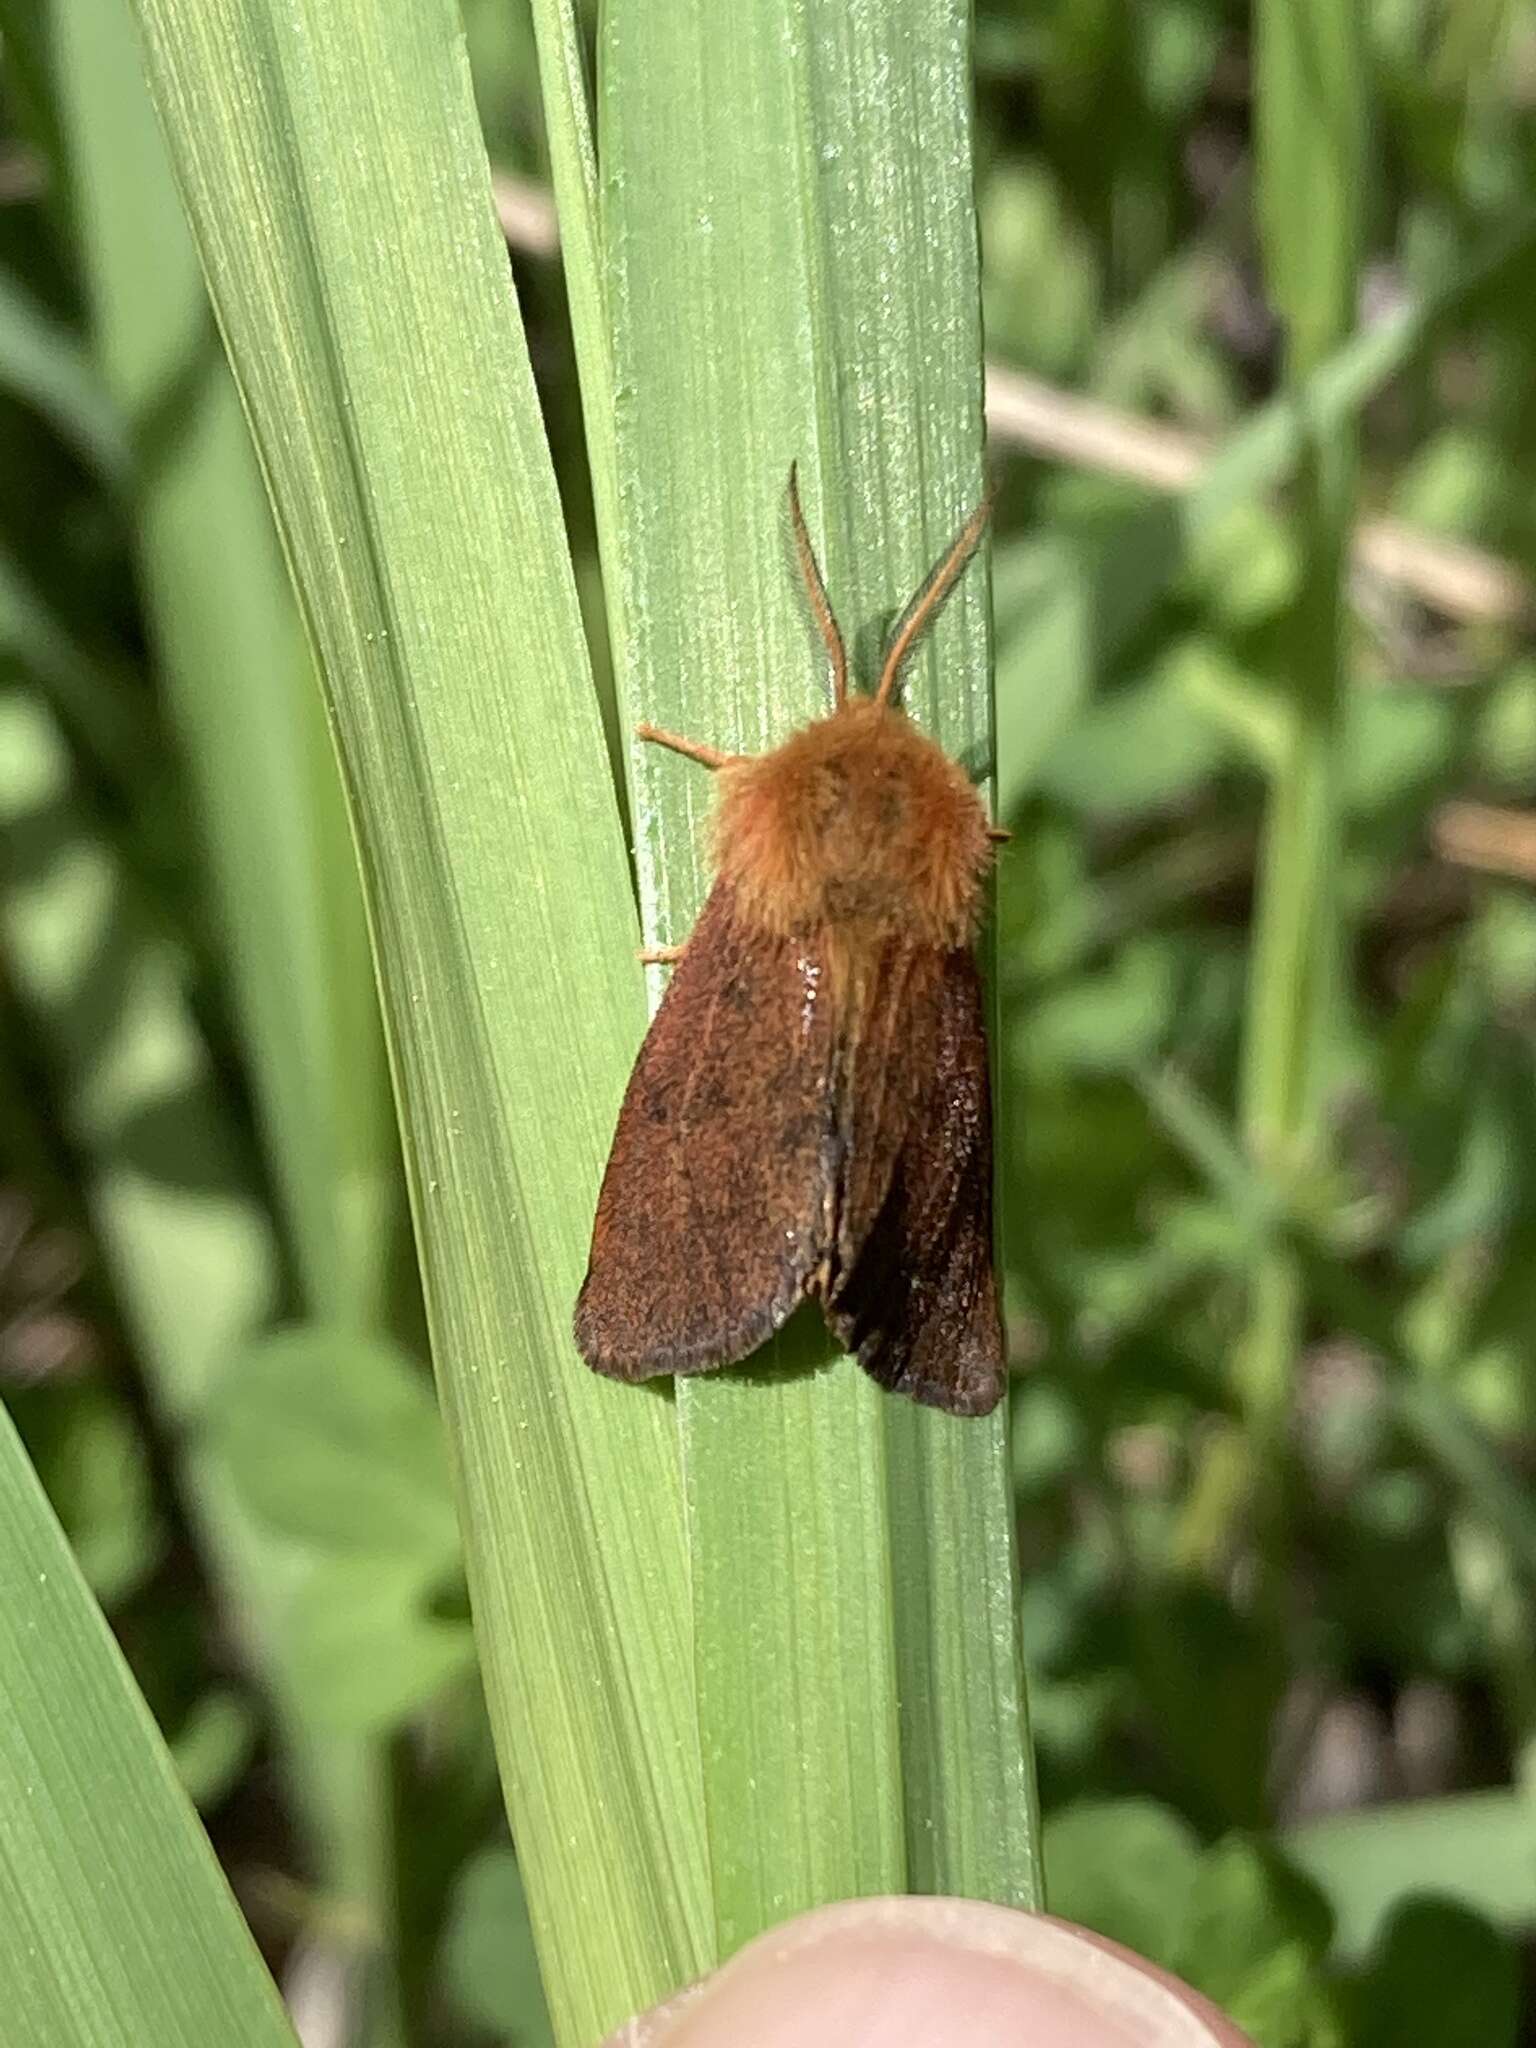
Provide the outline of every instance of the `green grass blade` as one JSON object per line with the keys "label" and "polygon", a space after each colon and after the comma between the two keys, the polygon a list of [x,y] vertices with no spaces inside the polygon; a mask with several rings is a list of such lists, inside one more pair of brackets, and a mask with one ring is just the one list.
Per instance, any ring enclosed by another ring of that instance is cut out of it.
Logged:
{"label": "green grass blade", "polygon": [[601,1162],[639,1020],[632,900],[548,455],[495,221],[460,38],[447,0],[139,0],[153,84],[325,678],[363,854],[444,1409],[456,1450],[465,1546],[492,1719],[557,2031],[584,2042],[708,1963],[709,1933],[676,1436],[669,1402],[600,1382],[577,1363],[568,1330]]}
{"label": "green grass blade", "polygon": [[296,2048],[281,2003],[156,1730],[42,1493],[9,1418],[0,1410],[0,1671],[5,1674],[0,1730],[0,1979],[5,1985],[4,2035],[10,2048],[167,2048]]}
{"label": "green grass blade", "polygon": [[100,370],[134,435],[137,558],[159,673],[198,797],[203,844],[212,862],[220,930],[228,935],[234,1001],[308,1313],[364,1326],[381,1318],[398,1166],[362,911],[329,740],[253,455],[149,99],[138,82],[139,54],[129,0],[81,0],[58,16],[56,45],[80,248]]}
{"label": "green grass blade", "polygon": [[[784,507],[785,475],[796,459],[834,600],[866,670],[877,638],[980,494],[980,391],[965,9],[677,6],[662,12],[615,0],[604,18],[602,140],[615,353],[633,714],[733,747],[773,742],[828,703],[824,664],[794,578]],[[877,1394],[848,1360],[828,1367],[824,1340],[797,1326],[763,1374],[692,1382],[680,1390],[716,1915],[723,1946],[815,1900],[914,1881],[1027,1899],[1034,1884],[1001,1420],[963,1423],[903,1410]],[[640,881],[648,937],[683,937],[702,896],[703,777],[668,757],[635,764]],[[986,601],[979,570],[962,589],[911,674],[908,701],[957,754],[985,772],[990,754]]]}
{"label": "green grass blade", "polygon": [[127,473],[128,452],[120,415],[71,334],[54,322],[31,298],[13,275],[0,269],[0,386],[36,408],[110,484],[121,484]]}
{"label": "green grass blade", "polygon": [[[1303,443],[1293,524],[1304,568],[1284,650],[1286,731],[1268,794],[1255,909],[1242,1081],[1244,1130],[1257,1161],[1284,1176],[1315,1166],[1324,1138],[1320,1110],[1338,1023],[1340,920],[1338,893],[1346,672],[1347,563],[1355,495],[1358,436],[1353,418],[1324,431],[1305,410],[1305,386],[1347,339],[1353,327],[1369,164],[1364,7],[1351,0],[1265,0],[1256,15],[1256,202],[1271,298],[1286,331],[1284,382],[1299,406]],[[1238,1391],[1248,1414],[1254,1475],[1262,1495],[1275,1483],[1304,1308],[1302,1277],[1293,1254],[1278,1248],[1257,1261],[1248,1332],[1235,1360]]]}
{"label": "green grass blade", "polygon": [[620,600],[622,580],[618,558],[620,512],[616,461],[612,345],[597,163],[581,36],[574,0],[532,0],[545,124],[564,260],[563,267],[581,390],[587,460],[592,483],[610,648],[616,675],[624,676],[625,638]]}

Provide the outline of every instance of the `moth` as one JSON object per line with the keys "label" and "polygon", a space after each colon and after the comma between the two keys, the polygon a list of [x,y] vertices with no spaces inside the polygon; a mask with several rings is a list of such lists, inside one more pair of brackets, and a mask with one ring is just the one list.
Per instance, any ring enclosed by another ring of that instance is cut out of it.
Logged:
{"label": "moth", "polygon": [[902,667],[978,547],[989,507],[979,505],[897,620],[872,694],[850,693],[846,650],[809,537],[791,469],[788,506],[801,576],[830,663],[833,710],[766,754],[741,756],[643,724],[639,736],[703,765],[718,777],[713,886],[687,945],[650,954],[676,963],[628,1083],[596,1210],[588,1269],[575,1312],[576,1345],[591,1368],[624,1381],[698,1372],[744,1360],[808,1298],[817,1301],[835,1338],[883,1386],[957,1415],[984,1415],[1000,1400],[1007,1374],[993,1262],[991,1119],[982,990],[972,950],[996,834],[965,772],[899,708]]}

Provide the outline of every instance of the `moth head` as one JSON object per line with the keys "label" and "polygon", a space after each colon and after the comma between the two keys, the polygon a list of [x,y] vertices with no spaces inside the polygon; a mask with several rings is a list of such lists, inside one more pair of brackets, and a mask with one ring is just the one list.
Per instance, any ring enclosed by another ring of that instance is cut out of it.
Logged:
{"label": "moth head", "polygon": [[854,946],[905,936],[917,944],[946,950],[971,942],[977,920],[981,882],[991,855],[985,811],[963,771],[901,712],[872,698],[854,697],[774,750],[723,769],[716,825],[716,860],[748,917],[779,934],[835,933]]}

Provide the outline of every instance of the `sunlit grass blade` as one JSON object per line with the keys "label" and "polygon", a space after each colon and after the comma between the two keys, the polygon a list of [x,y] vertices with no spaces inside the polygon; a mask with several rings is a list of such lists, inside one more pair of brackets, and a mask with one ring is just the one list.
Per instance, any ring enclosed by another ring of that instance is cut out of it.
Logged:
{"label": "sunlit grass blade", "polygon": [[[1255,1158],[1284,1178],[1314,1164],[1322,1141],[1321,1108],[1339,1030],[1341,800],[1346,692],[1347,561],[1355,498],[1358,437],[1353,417],[1324,430],[1305,405],[1306,386],[1353,331],[1370,162],[1364,8],[1325,0],[1265,0],[1256,15],[1256,202],[1270,296],[1285,332],[1284,373],[1287,394],[1298,409],[1302,444],[1293,525],[1304,567],[1282,658],[1287,729],[1270,781],[1256,898],[1242,1076],[1242,1123]],[[1256,1261],[1249,1328],[1233,1364],[1238,1393],[1246,1408],[1260,1513],[1272,1498],[1304,1309],[1302,1273],[1290,1253],[1274,1249]]]}
{"label": "sunlit grass blade", "polygon": [[[601,135],[618,397],[618,451],[632,714],[731,747],[760,748],[829,706],[825,664],[796,583],[785,509],[785,477],[796,460],[829,585],[867,683],[879,637],[980,495],[980,364],[968,117],[968,15],[962,6],[849,11],[824,5],[651,8],[615,0],[604,17]],[[679,1391],[688,1492],[703,1747],[719,1937],[729,1947],[786,1912],[828,1897],[917,1882],[1027,1900],[1033,1892],[1030,1786],[1015,1638],[1002,1420],[962,1422],[898,1407],[799,1324],[760,1374],[691,1382]],[[702,896],[705,778],[669,757],[634,763],[640,881],[648,938],[683,938]],[[987,773],[990,733],[985,576],[974,571],[911,670],[907,700],[954,752]]]}
{"label": "sunlit grass blade", "polygon": [[159,1737],[32,1471],[10,1420],[0,1410],[0,1672],[4,1672],[4,1711],[0,1715],[0,1980],[5,1986],[4,2036],[9,2048],[203,2048],[296,2048],[279,1998]]}
{"label": "sunlit grass blade", "polygon": [[544,114],[564,260],[563,269],[580,381],[587,461],[592,484],[599,550],[603,564],[609,643],[616,675],[624,674],[626,645],[620,598],[622,578],[618,557],[620,515],[616,461],[612,336],[597,159],[582,39],[574,0],[532,0]]}
{"label": "sunlit grass blade", "polygon": [[667,1400],[600,1382],[577,1362],[568,1332],[599,1168],[640,1015],[632,901],[552,473],[500,241],[457,28],[447,0],[138,0],[155,90],[329,693],[365,869],[444,1409],[457,1455],[466,1556],[492,1720],[557,2032],[583,2043],[704,1966],[711,1954],[675,1425]]}

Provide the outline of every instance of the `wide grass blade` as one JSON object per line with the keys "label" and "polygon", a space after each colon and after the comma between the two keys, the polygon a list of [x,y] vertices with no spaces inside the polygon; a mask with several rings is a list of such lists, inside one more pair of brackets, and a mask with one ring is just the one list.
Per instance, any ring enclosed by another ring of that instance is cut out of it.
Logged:
{"label": "wide grass blade", "polygon": [[[605,13],[600,118],[615,361],[630,713],[732,748],[758,749],[829,706],[826,674],[793,567],[783,494],[795,460],[830,586],[866,680],[880,636],[981,493],[981,385],[968,105],[968,12],[964,6],[781,4],[648,6],[613,0]],[[785,1334],[765,1371],[691,1382],[680,1389],[715,1916],[724,1948],[798,1906],[910,1882],[1027,1901],[1036,1889],[1001,1420],[958,1422],[885,1399],[806,1323]],[[682,939],[702,897],[706,780],[673,758],[633,762],[638,869],[648,939]],[[991,764],[986,590],[979,568],[961,589],[910,674],[907,698],[919,717],[982,776]]]}
{"label": "wide grass blade", "polygon": [[568,1333],[596,1180],[641,1012],[628,877],[546,445],[498,233],[456,20],[446,0],[138,0],[156,95],[324,674],[364,862],[444,1409],[456,1449],[466,1554],[493,1725],[558,2033],[582,2042],[697,1971],[711,1955],[675,1427],[667,1399],[599,1382],[577,1362]]}
{"label": "wide grass blade", "polygon": [[575,0],[532,0],[544,117],[564,260],[563,268],[581,391],[587,462],[592,484],[598,543],[604,574],[609,646],[615,672],[621,677],[627,664],[620,592],[622,577],[618,557],[620,518],[615,431],[612,337],[597,161],[583,46]]}
{"label": "wide grass blade", "polygon": [[141,1697],[134,1686],[6,1415],[0,1410],[0,1672],[4,1673],[4,1712],[0,1714],[0,1981],[5,1987],[4,2037],[9,2048],[205,2048],[296,2048],[280,2001]]}

